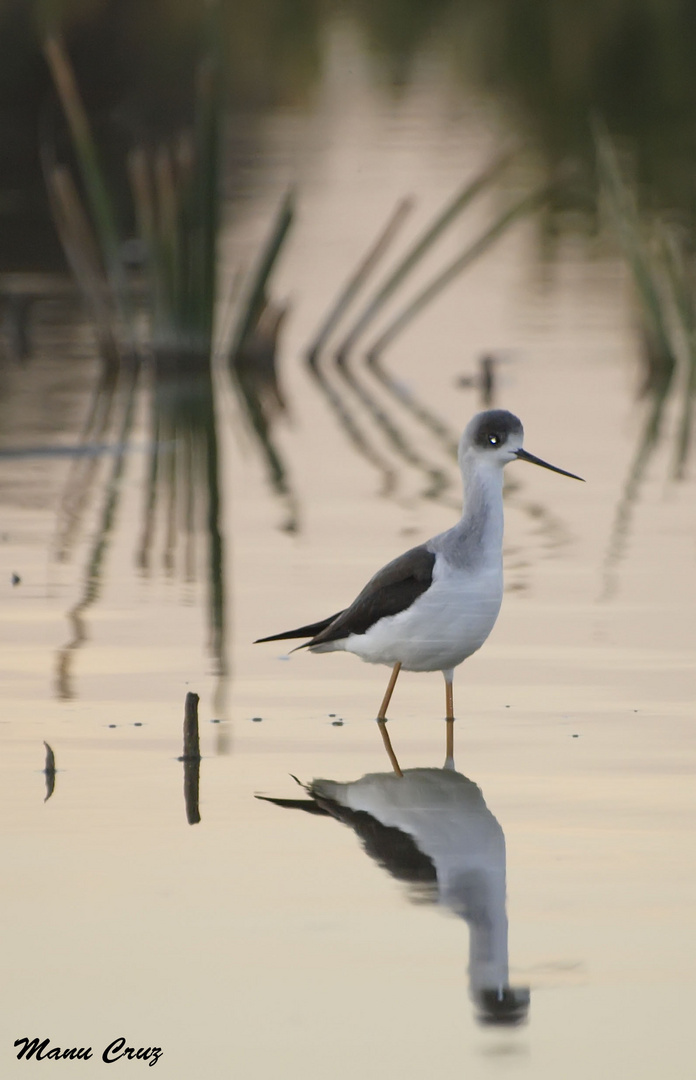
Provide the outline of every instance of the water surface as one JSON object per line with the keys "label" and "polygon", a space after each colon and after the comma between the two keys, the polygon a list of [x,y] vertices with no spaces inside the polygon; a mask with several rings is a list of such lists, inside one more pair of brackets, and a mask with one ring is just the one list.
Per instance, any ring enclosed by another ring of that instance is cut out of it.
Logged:
{"label": "water surface", "polygon": [[[409,886],[364,851],[354,829],[329,817],[299,813],[253,798],[305,799],[292,777],[350,782],[388,768],[373,718],[387,675],[346,655],[286,655],[282,645],[252,646],[254,638],[340,610],[381,563],[455,521],[460,483],[445,439],[434,434],[355,358],[351,385],[326,355],[322,384],[307,369],[303,353],[338,289],[404,194],[417,200],[400,249],[499,145],[506,133],[483,107],[453,115],[444,85],[427,73],[395,103],[373,89],[351,37],[339,34],[312,111],[268,113],[259,152],[238,177],[224,255],[228,270],[252,259],[288,180],[299,181],[300,213],[274,283],[276,298],[292,304],[282,339],[280,374],[287,410],[271,428],[286,481],[279,492],[237,399],[222,379],[215,405],[219,440],[223,592],[211,569],[207,535],[186,512],[192,486],[165,487],[144,548],[152,441],[148,387],[137,390],[126,454],[118,455],[124,399],[116,395],[103,449],[75,462],[99,371],[78,309],[55,302],[38,305],[30,365],[3,372],[0,478],[2,602],[4,922],[3,1076],[25,1075],[10,1046],[23,1035],[96,1050],[85,1074],[98,1075],[101,1049],[122,1034],[133,1047],[162,1046],[158,1076],[299,1077],[318,1067],[336,1076],[549,1077],[691,1075],[689,1026],[694,967],[694,646],[694,478],[671,479],[678,401],[668,403],[660,441],[638,482],[627,488],[650,402],[637,402],[638,362],[625,271],[570,236],[552,273],[540,268],[535,221],[522,223],[425,313],[384,358],[384,367],[456,437],[481,403],[479,389],[458,386],[486,351],[502,356],[494,401],[522,416],[529,450],[587,478],[585,486],[518,463],[507,470],[505,604],[491,640],[456,673],[457,768],[480,792],[506,857],[509,984],[530,989],[529,1017],[519,1025],[480,1024],[470,997],[468,919],[435,895],[429,904],[409,903]],[[404,674],[393,699],[391,733],[404,768],[440,768],[445,754],[441,677]],[[200,824],[187,823],[180,755],[184,696],[190,689],[201,696]],[[480,229],[506,194],[503,188],[472,207],[420,272],[422,281]],[[45,740],[55,753],[55,787],[46,802]]]}

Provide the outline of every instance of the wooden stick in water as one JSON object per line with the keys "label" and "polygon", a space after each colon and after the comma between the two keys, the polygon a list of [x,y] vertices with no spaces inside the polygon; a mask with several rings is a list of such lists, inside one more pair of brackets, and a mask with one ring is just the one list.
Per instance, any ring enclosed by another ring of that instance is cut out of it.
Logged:
{"label": "wooden stick in water", "polygon": [[178,760],[187,761],[200,761],[201,757],[200,750],[198,716],[198,709],[199,695],[190,692],[186,694],[185,705],[184,728],[184,753]]}

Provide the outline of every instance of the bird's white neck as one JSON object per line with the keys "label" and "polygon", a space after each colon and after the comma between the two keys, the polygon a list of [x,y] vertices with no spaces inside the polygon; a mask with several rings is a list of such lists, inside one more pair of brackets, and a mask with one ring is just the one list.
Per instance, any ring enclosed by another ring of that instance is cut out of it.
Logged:
{"label": "bird's white neck", "polygon": [[450,563],[457,565],[464,563],[471,567],[485,565],[496,566],[502,563],[502,549],[503,531],[502,468],[496,463],[487,464],[471,453],[459,454],[463,485],[463,507],[461,519],[454,527],[441,537],[439,546]]}
{"label": "bird's white neck", "polygon": [[463,501],[462,520],[470,520],[481,513],[483,507],[490,519],[499,517],[502,523],[502,506],[503,470],[498,463],[493,461],[489,463],[469,451],[460,454],[459,461],[463,487]]}

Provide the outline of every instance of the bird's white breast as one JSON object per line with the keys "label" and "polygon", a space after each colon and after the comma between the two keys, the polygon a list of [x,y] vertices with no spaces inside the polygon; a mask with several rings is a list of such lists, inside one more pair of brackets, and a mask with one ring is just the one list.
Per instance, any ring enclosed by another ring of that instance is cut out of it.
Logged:
{"label": "bird's white breast", "polygon": [[475,573],[453,567],[441,553],[436,558],[431,586],[404,612],[381,619],[364,634],[353,634],[344,639],[343,647],[368,662],[388,664],[401,663],[406,670],[419,671],[443,670],[455,667],[481,647],[490,633],[500,610],[503,583],[501,562],[478,568]]}

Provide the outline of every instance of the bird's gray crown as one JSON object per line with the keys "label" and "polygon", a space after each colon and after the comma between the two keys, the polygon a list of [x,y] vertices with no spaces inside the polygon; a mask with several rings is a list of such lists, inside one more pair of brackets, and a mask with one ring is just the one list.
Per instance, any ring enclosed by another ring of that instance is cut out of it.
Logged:
{"label": "bird's gray crown", "polygon": [[470,444],[481,449],[495,449],[504,446],[511,434],[521,441],[523,434],[523,428],[520,420],[513,414],[506,410],[494,409],[477,414],[470,422],[467,428],[467,434]]}

